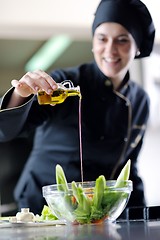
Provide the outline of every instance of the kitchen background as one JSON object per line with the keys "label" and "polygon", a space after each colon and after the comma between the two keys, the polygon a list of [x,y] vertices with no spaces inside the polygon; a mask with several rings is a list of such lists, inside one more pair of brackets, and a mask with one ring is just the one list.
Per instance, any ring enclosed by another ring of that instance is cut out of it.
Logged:
{"label": "kitchen background", "polygon": [[[37,68],[41,68],[48,72],[52,69],[76,65],[85,62],[92,60],[91,27],[94,12],[99,2],[99,0],[41,0],[0,0],[0,94],[0,98],[11,87],[10,82],[13,79],[18,79],[27,71]],[[154,20],[156,28],[156,37],[154,50],[150,58],[142,60],[136,60],[131,69],[134,79],[145,88],[149,95],[151,100],[151,113],[148,128],[141,153],[139,157],[139,170],[145,185],[147,205],[160,205],[159,183],[160,181],[160,121],[160,28],[159,15],[160,4],[159,0],[143,0],[150,10]],[[19,139],[9,142],[0,144],[0,186],[2,207],[1,212],[8,212],[14,210],[15,205],[13,199],[13,189],[26,160],[32,145],[32,135],[30,139]],[[53,56],[49,55],[52,51],[56,54]],[[49,46],[52,50],[48,51]],[[56,51],[53,49],[56,45]]]}

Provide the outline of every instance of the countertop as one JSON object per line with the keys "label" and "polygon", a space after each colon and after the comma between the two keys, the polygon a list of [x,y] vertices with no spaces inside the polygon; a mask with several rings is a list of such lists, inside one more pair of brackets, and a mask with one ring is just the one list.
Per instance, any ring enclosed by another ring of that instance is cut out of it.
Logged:
{"label": "countertop", "polygon": [[29,227],[25,226],[20,226],[18,227],[14,226],[7,228],[0,228],[0,240],[8,240],[10,239],[15,240],[60,240],[58,239],[81,240],[83,239],[88,240],[101,240],[105,239],[112,240],[141,240],[145,239],[154,240],[160,240],[160,221],[139,221],[133,220],[135,221],[126,221],[114,223],[97,224],[87,225],[68,225],[46,226],[38,226],[34,227],[34,226]]}
{"label": "countertop", "polygon": [[160,206],[154,206],[150,207],[139,207],[129,208],[124,211],[123,217],[119,218],[116,223],[106,222],[102,224],[70,225],[65,225],[64,222],[57,220],[57,222],[49,222],[23,224],[11,224],[7,221],[5,222],[1,221],[0,228],[0,240],[57,240],[63,239],[76,240],[105,240],[103,239],[112,240],[160,240]]}

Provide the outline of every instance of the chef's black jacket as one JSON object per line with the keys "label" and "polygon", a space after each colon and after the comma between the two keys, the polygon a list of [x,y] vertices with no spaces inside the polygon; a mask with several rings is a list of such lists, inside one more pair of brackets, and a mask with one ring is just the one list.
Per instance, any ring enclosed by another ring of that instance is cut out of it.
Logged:
{"label": "chef's black jacket", "polygon": [[[130,79],[129,73],[127,73],[119,89],[115,91],[110,81],[98,68],[95,62],[93,62],[71,68],[55,70],[50,74],[56,82],[61,82],[67,79],[71,80],[75,86],[79,85],[81,90],[82,97],[81,104],[82,138],[82,152],[84,181],[95,180],[100,175],[105,175],[106,179],[115,179],[126,162],[131,158],[131,173],[130,178],[133,182],[133,190],[128,206],[141,206],[145,205],[143,186],[142,181],[138,174],[137,165],[137,158],[141,148],[149,114],[149,98],[145,91],[135,82]],[[0,115],[0,141],[4,142],[27,134],[35,128],[35,134],[33,147],[15,190],[15,198],[20,207],[28,207],[36,214],[40,214],[44,204],[46,204],[42,194],[42,188],[43,186],[55,183],[55,167],[57,163],[63,167],[68,182],[74,181],[81,181],[79,125],[79,97],[68,97],[64,103],[54,106],[38,104],[36,95],[29,97],[27,102],[21,106],[10,109],[4,109],[14,88],[11,88],[4,96],[2,101]]]}

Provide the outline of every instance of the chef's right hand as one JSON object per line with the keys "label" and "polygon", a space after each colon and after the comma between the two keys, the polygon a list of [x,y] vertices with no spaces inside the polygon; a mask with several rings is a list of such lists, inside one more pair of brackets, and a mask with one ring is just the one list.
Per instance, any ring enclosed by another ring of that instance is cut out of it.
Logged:
{"label": "chef's right hand", "polygon": [[32,72],[28,72],[19,80],[15,80],[15,79],[11,81],[12,86],[15,88],[14,92],[18,95],[24,98],[28,97],[33,94],[38,94],[36,93],[40,90],[44,90],[46,93],[50,94],[54,91],[52,90],[56,90],[58,87],[56,83],[50,75],[49,75],[45,72],[41,70],[36,70]]}

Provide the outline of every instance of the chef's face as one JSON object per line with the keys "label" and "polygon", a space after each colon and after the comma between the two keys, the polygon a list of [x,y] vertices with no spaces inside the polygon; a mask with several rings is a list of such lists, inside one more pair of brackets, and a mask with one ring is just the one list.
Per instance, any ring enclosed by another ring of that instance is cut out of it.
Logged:
{"label": "chef's face", "polygon": [[135,41],[130,33],[121,25],[120,24],[107,22],[102,24],[96,28],[93,38],[93,54],[98,66],[103,73],[113,81],[117,81],[121,82],[123,79],[132,62],[135,57],[137,49],[137,47]]}

